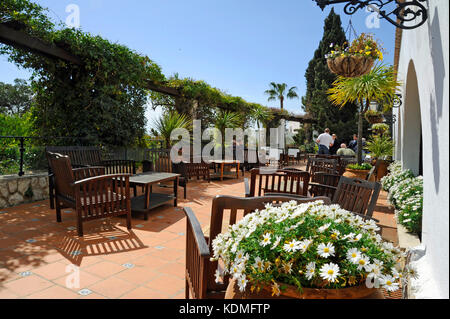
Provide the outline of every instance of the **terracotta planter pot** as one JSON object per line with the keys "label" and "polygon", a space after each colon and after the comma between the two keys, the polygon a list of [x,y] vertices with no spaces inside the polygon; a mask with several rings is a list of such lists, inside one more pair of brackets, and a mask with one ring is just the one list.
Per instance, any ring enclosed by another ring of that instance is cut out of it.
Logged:
{"label": "terracotta planter pot", "polygon": [[380,163],[378,163],[377,174],[377,179],[380,180],[388,174],[388,168],[391,162],[389,161],[383,160],[379,160],[379,159],[376,161]]}
{"label": "terracotta planter pot", "polygon": [[369,73],[372,68],[374,64],[374,60],[369,58],[358,56],[349,56],[347,57],[337,57],[333,59],[328,59],[327,62],[329,68],[331,72],[341,76],[350,78],[353,77],[358,77]]}
{"label": "terracotta planter pot", "polygon": [[243,292],[245,293],[240,292],[236,283],[233,279],[229,285],[224,299],[384,299],[384,296],[380,289],[368,288],[364,285],[355,287],[339,289],[318,289],[304,288],[301,294],[296,287],[287,285],[287,289],[284,290],[280,296],[272,296],[270,287],[263,288],[259,293]]}
{"label": "terracotta planter pot", "polygon": [[[350,178],[356,178],[360,179],[365,180],[370,171],[371,170],[357,170],[346,168],[344,173],[343,176]],[[372,176],[372,177],[371,181],[375,181],[375,176]]]}

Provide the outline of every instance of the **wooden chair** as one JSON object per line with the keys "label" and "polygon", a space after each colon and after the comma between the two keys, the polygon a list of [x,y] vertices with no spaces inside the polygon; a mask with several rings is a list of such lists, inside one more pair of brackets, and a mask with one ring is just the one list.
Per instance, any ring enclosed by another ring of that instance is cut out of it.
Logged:
{"label": "wooden chair", "polygon": [[77,228],[79,237],[83,236],[83,222],[121,215],[127,215],[127,228],[131,230],[131,215],[130,198],[129,175],[125,174],[117,174],[105,175],[105,167],[89,167],[76,169],[72,169],[71,162],[69,157],[61,154],[49,153],[48,158],[54,175],[55,185],[55,197],[57,221],[61,223],[61,208],[66,207],[75,209],[77,217]]}
{"label": "wooden chair", "polygon": [[245,191],[245,197],[252,197],[277,194],[287,194],[298,195],[306,197],[308,196],[308,188],[310,177],[308,172],[295,169],[261,169],[252,169],[251,171],[250,184],[248,178],[244,179]]}
{"label": "wooden chair", "polygon": [[186,299],[205,299],[212,298],[219,299],[224,298],[229,281],[228,277],[224,278],[223,282],[219,284],[215,282],[215,273],[218,268],[218,262],[209,261],[213,254],[212,243],[218,234],[221,233],[224,220],[225,211],[230,212],[229,225],[236,224],[238,213],[252,212],[258,209],[264,209],[267,203],[279,203],[294,200],[300,203],[322,200],[327,204],[331,204],[328,198],[300,199],[296,197],[279,195],[277,196],[271,196],[247,198],[240,198],[228,196],[218,196],[213,199],[211,215],[211,220],[209,232],[209,236],[204,236],[201,226],[194,213],[190,208],[185,207],[184,210],[188,220],[186,234],[186,262],[185,289]]}
{"label": "wooden chair", "polygon": [[338,169],[339,175],[343,175],[347,166],[350,164],[354,164],[358,162],[357,161],[356,157],[350,156],[352,157],[346,156],[341,156],[340,160],[339,161],[339,165]]}
{"label": "wooden chair", "polygon": [[[70,158],[72,168],[80,168],[94,166],[100,166],[105,167],[106,174],[121,173],[132,174],[136,174],[136,162],[132,160],[102,160],[102,152],[99,147],[83,146],[46,146],[46,154],[52,153],[64,155]],[[55,209],[55,192],[53,172],[48,157],[47,158],[48,162],[49,182],[49,187],[50,205],[51,209]],[[136,189],[134,186],[134,193],[136,196]]]}
{"label": "wooden chair", "polygon": [[309,193],[314,197],[321,196],[327,196],[325,197],[333,198],[340,180],[341,175],[335,174],[331,174],[324,172],[316,172],[311,178]]}
{"label": "wooden chair", "polygon": [[211,179],[209,165],[203,162],[201,163],[188,163],[182,162],[177,164],[173,164],[172,171],[181,175],[179,178],[179,186],[183,187],[184,191],[184,200],[187,196],[187,184],[191,179],[196,177],[198,181],[201,177],[202,178],[210,183]]}
{"label": "wooden chair", "polygon": [[306,170],[312,177],[316,172],[325,172],[329,174],[338,174],[338,160],[336,159],[319,158],[315,157],[309,157],[308,160]]}

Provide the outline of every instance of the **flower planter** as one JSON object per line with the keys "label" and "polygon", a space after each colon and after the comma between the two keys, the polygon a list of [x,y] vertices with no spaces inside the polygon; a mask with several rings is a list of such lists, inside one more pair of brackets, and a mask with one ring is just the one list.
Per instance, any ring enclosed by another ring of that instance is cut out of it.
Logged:
{"label": "flower planter", "polygon": [[[350,178],[355,178],[365,180],[370,171],[371,170],[358,170],[346,168],[344,173],[343,176]],[[375,181],[375,176],[372,176],[371,180],[369,181]]]}
{"label": "flower planter", "polygon": [[280,296],[272,296],[271,289],[270,287],[265,287],[258,293],[252,293],[247,291],[243,293],[239,291],[237,283],[233,279],[229,285],[224,299],[385,299],[381,289],[369,288],[364,285],[354,287],[339,289],[320,289],[304,288],[301,294],[296,287],[288,285],[282,285],[288,287],[281,292]]}
{"label": "flower planter", "polygon": [[370,124],[376,124],[383,123],[384,121],[384,117],[381,115],[368,115],[367,114],[366,119]]}
{"label": "flower planter", "polygon": [[345,57],[337,57],[333,59],[328,59],[327,62],[329,68],[332,73],[345,77],[349,78],[354,77],[358,77],[369,73],[372,68],[374,64],[374,59],[364,57],[360,56],[347,56]]}

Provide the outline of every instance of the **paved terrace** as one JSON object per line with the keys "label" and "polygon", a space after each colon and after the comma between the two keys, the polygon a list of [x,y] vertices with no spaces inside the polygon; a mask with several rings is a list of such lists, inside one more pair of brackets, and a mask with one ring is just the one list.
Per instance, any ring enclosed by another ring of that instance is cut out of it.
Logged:
{"label": "paved terrace", "polygon": [[[34,203],[2,210],[0,214],[0,299],[10,298],[44,299],[55,298],[84,299],[121,298],[126,299],[184,299],[185,232],[186,220],[181,207],[188,206],[192,208],[204,228],[209,226],[212,199],[217,195],[245,196],[243,178],[208,183],[204,181],[193,181],[188,184],[188,200],[182,200],[182,189],[179,189],[179,208],[168,205],[153,210],[147,222],[140,216],[133,216],[133,231],[127,232],[124,218],[116,218],[84,223],[85,234],[84,238],[77,238],[75,214],[71,209],[63,210],[63,223],[57,224],[55,211],[50,209],[48,201]],[[393,213],[386,204],[386,194],[382,192],[374,217],[380,220],[382,224],[390,227],[382,236],[396,242],[396,226]],[[80,281],[78,287],[68,288],[67,283],[72,277],[71,265],[79,266]]]}

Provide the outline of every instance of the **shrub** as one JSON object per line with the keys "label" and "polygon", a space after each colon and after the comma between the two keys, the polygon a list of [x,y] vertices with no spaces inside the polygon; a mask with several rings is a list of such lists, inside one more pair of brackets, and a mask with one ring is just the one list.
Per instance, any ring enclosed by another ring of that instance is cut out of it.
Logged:
{"label": "shrub", "polygon": [[349,169],[356,170],[368,170],[372,169],[372,165],[367,163],[363,163],[361,164],[350,164],[346,167]]}

